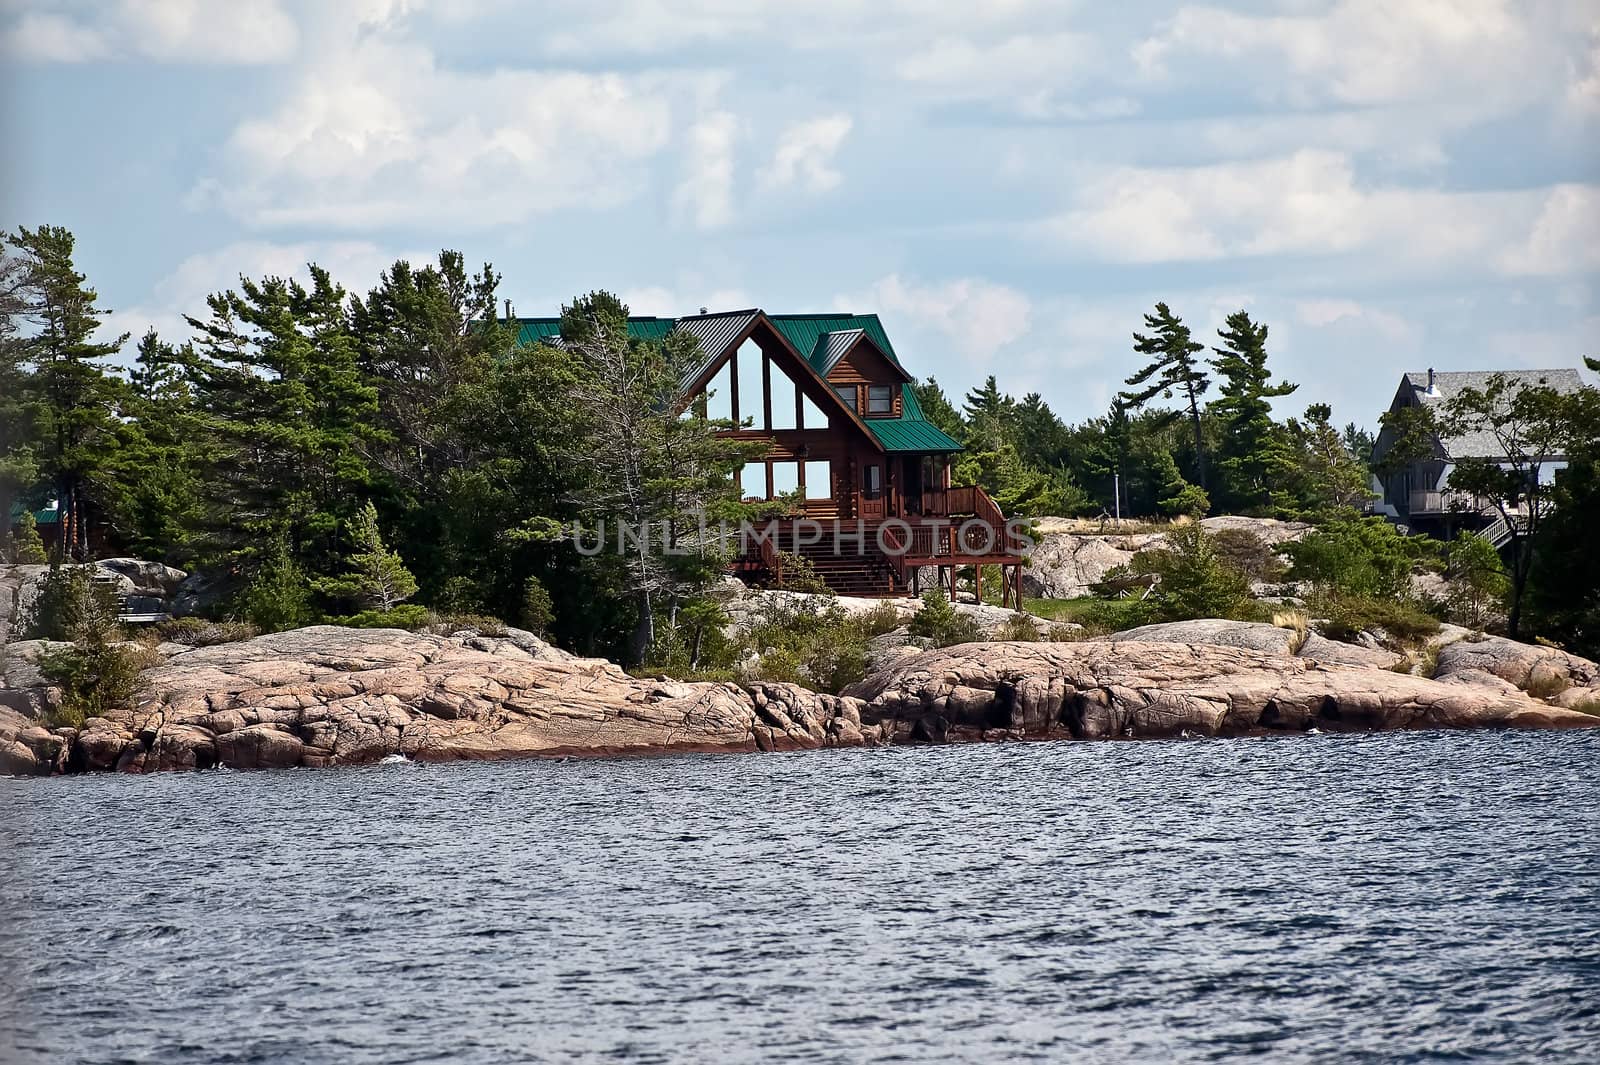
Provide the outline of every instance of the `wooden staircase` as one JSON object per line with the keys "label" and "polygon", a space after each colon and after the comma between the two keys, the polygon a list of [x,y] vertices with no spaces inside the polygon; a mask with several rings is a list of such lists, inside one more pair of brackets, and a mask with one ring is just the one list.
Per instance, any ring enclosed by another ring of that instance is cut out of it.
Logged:
{"label": "wooden staircase", "polygon": [[836,556],[832,542],[803,545],[798,553],[806,558],[818,575],[836,594],[848,596],[875,597],[904,595],[909,589],[898,577],[893,562],[879,550],[870,533],[866,544],[859,552],[855,543],[846,543]]}

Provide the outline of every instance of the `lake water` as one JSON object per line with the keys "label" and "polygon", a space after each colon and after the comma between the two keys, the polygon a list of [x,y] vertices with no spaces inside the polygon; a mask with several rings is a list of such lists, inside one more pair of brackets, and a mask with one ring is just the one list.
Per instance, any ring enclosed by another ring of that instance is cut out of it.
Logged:
{"label": "lake water", "polygon": [[1274,1061],[1594,1060],[1600,1044],[1600,732],[1315,736],[1223,741],[1003,745],[751,755],[0,781],[5,859],[0,890],[0,1059],[19,1062],[828,1061],[1223,1060],[1253,1055]]}

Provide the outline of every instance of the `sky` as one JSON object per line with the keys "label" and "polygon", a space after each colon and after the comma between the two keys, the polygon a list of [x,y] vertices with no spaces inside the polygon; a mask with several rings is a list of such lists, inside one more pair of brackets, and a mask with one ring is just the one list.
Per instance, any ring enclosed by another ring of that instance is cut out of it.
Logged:
{"label": "sky", "polygon": [[1223,4],[990,0],[981,6],[928,0],[457,0],[0,0],[0,120],[9,149],[0,161],[0,225],[64,224],[78,234],[79,264],[113,312],[109,329],[180,338],[207,295],[249,276],[301,274],[315,260],[360,293],[396,258],[427,259],[446,247],[496,267],[519,315],[554,314],[575,295],[604,287],[642,314],[680,315],[700,308],[877,312],[909,369],[961,392],[993,373],[1011,394],[1039,391],[1069,421],[1101,414],[1138,362],[1130,335],[1161,299],[1211,343],[1225,315],[1242,308],[1270,326],[1271,365],[1301,387],[1279,409],[1332,402],[1337,420],[1375,425],[1403,370],[1575,366],[1600,352],[1600,0],[1284,0]]}

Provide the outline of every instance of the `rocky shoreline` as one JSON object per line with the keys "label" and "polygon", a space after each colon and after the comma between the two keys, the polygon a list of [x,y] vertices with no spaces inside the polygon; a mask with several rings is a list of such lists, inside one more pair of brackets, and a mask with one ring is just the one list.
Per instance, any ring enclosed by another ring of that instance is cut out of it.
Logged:
{"label": "rocky shoreline", "polygon": [[[0,772],[21,775],[106,771],[313,767],[370,763],[395,754],[422,761],[685,752],[742,752],[981,740],[1148,738],[1447,728],[1571,728],[1600,726],[1600,717],[1572,708],[1600,703],[1600,666],[1558,651],[1464,633],[1439,651],[1431,679],[1395,671],[1393,657],[1265,625],[1199,620],[1080,642],[990,642],[905,654],[837,697],[778,682],[741,685],[633,677],[609,661],[573,656],[517,629],[497,638],[466,631],[447,636],[319,626],[204,648],[162,645],[160,662],[146,670],[136,706],[66,729],[43,725],[52,694],[31,663],[38,646],[16,642],[0,650]],[[1528,687],[1559,692],[1546,700],[1526,693]]]}

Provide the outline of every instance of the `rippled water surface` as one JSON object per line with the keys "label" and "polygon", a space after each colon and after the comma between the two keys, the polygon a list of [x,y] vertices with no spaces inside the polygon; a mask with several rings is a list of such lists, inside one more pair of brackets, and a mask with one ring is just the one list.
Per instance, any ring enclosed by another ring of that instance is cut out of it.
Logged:
{"label": "rippled water surface", "polygon": [[1516,1059],[1595,1060],[1600,1022],[1600,734],[1472,733],[1157,743],[1035,744],[759,755],[0,781],[5,861],[0,894],[0,1059],[27,1062],[494,1062],[550,1059],[843,1061],[1198,1060],[1257,1055],[1276,1061]]}

